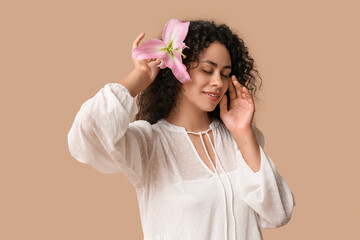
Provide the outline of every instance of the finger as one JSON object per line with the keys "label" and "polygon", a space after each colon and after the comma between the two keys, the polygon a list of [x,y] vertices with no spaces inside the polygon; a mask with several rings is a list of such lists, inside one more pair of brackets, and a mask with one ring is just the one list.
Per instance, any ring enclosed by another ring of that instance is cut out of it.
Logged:
{"label": "finger", "polygon": [[243,85],[241,89],[242,91],[243,92],[247,94],[250,94],[248,89],[244,86]]}
{"label": "finger", "polygon": [[242,99],[246,100],[249,104],[253,104],[254,100],[253,102],[253,98],[249,90],[244,86],[242,86],[241,89],[242,89],[241,91],[241,95]]}
{"label": "finger", "polygon": [[235,81],[233,81],[235,89],[236,89],[236,92],[237,96],[241,95],[242,93],[242,88],[243,86],[238,82],[236,78],[235,77]]}
{"label": "finger", "polygon": [[244,86],[243,85],[242,91],[246,97],[247,98],[252,98],[252,96],[249,90]]}
{"label": "finger", "polygon": [[254,104],[254,100],[252,94],[248,91],[250,90],[246,89],[247,93],[246,92],[247,100],[250,104]]}
{"label": "finger", "polygon": [[237,97],[236,90],[233,84],[234,81],[237,81],[235,76],[234,75],[231,77],[231,81],[229,81],[229,91],[230,101],[236,98]]}
{"label": "finger", "polygon": [[159,67],[156,65],[159,65],[161,61],[160,59],[156,59],[156,60],[150,62],[149,65],[151,67]]}
{"label": "finger", "polygon": [[144,32],[139,35],[138,36],[135,41],[134,41],[132,45],[132,49],[136,48],[139,44],[139,43],[143,38],[145,34]]}
{"label": "finger", "polygon": [[149,59],[144,59],[145,62],[148,63],[154,62],[156,59],[157,58],[147,58]]}
{"label": "finger", "polygon": [[151,71],[151,79],[154,80],[158,74],[160,70],[159,64],[160,62],[160,60],[156,60],[151,62],[147,65],[150,67]]}
{"label": "finger", "polygon": [[227,98],[226,94],[224,94],[219,104],[220,110],[220,115],[226,114],[228,112],[227,105]]}

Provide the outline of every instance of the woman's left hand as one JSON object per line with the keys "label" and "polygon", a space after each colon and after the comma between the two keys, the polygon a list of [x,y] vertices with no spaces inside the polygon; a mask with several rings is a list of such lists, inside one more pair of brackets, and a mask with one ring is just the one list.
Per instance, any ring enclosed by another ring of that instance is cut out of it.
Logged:
{"label": "woman's left hand", "polygon": [[230,106],[228,111],[227,106],[227,97],[225,94],[220,102],[220,116],[225,125],[229,130],[230,132],[235,131],[243,131],[252,130],[251,126],[252,126],[253,117],[255,112],[255,105],[252,96],[246,87],[241,85],[238,81],[234,75],[229,80],[229,88]]}

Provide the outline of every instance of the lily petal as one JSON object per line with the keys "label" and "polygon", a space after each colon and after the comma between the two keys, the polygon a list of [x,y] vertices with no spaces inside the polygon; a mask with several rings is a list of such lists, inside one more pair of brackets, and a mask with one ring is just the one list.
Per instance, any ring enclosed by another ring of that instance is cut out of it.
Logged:
{"label": "lily petal", "polygon": [[152,58],[161,58],[163,54],[167,53],[165,52],[167,51],[162,50],[165,46],[165,42],[161,40],[157,39],[151,39],[139,46],[131,50],[132,54],[132,55],[135,59],[140,60]]}
{"label": "lily petal", "polygon": [[163,60],[167,67],[169,67],[172,71],[174,75],[180,82],[185,83],[191,81],[190,77],[187,71],[186,72],[186,67],[182,62],[181,54],[177,52],[173,52],[173,56],[172,56],[169,54],[165,54],[162,60]]}
{"label": "lily petal", "polygon": [[185,38],[188,32],[188,30],[190,22],[182,22],[177,19],[173,18],[174,19],[169,20],[164,27],[163,31],[162,36],[163,41],[168,45],[172,42],[172,47],[175,49],[182,45]]}

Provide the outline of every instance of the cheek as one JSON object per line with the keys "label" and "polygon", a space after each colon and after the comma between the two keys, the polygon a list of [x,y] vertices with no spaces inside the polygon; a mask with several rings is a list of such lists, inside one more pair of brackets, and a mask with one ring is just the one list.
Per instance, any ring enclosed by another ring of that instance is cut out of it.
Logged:
{"label": "cheek", "polygon": [[229,80],[226,80],[224,83],[224,91],[223,89],[224,93],[225,94],[229,87]]}
{"label": "cheek", "polygon": [[193,85],[184,85],[182,88],[182,93],[183,97],[190,98],[188,99],[193,99],[197,94],[196,95],[196,90]]}
{"label": "cheek", "polygon": [[182,91],[185,92],[189,92],[190,91],[192,87],[192,83],[190,82],[189,82],[185,84],[182,84]]}

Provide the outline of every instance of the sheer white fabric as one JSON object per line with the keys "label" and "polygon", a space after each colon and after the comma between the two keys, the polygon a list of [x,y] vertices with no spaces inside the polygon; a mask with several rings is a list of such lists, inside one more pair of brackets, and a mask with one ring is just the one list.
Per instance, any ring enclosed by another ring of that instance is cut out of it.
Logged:
{"label": "sheer white fabric", "polygon": [[[134,99],[125,87],[117,83],[108,83],[93,97],[83,103],[68,134],[68,146],[71,154],[76,160],[90,165],[102,173],[123,173],[136,188],[143,231],[145,240],[181,240],[262,239],[260,228],[274,228],[284,225],[290,220],[295,202],[289,187],[277,171],[272,159],[264,151],[264,137],[261,131],[253,125],[261,153],[261,166],[259,171],[255,172],[246,164],[236,143],[227,129],[221,122],[215,119],[210,125],[208,131],[197,133],[187,132],[185,128],[171,124],[163,119],[152,125],[142,120],[131,122],[138,110]],[[207,138],[209,130],[213,130],[214,143],[211,147],[215,154],[215,173],[205,164],[196,150],[188,134],[197,134]]]}

